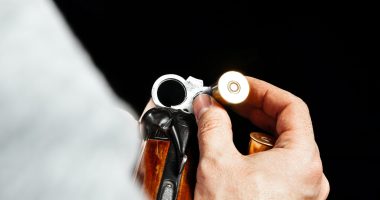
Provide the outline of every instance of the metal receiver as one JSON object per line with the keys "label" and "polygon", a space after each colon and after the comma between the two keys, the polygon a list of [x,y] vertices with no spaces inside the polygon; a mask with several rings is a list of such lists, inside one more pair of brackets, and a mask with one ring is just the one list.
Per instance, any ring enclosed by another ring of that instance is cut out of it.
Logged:
{"label": "metal receiver", "polygon": [[[181,110],[187,113],[193,113],[192,102],[195,97],[201,93],[205,93],[211,95],[219,102],[225,105],[234,104],[238,104],[244,101],[248,96],[250,89],[247,79],[240,73],[235,71],[230,71],[223,74],[215,84],[211,86],[204,86],[202,80],[189,76],[186,80],[180,76],[173,74],[163,75],[156,80],[152,88],[152,99],[155,104],[160,107],[168,107]],[[175,101],[167,101],[164,99],[169,97],[173,97]],[[160,95],[160,90],[167,90],[164,95]],[[182,95],[174,97],[172,96],[177,94],[177,93],[181,93]],[[166,85],[170,85],[169,89]],[[176,87],[178,91],[175,91]]]}

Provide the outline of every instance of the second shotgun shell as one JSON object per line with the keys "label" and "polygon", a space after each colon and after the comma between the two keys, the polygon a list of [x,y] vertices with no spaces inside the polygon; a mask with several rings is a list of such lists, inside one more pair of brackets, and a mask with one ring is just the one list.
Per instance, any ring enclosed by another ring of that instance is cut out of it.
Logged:
{"label": "second shotgun shell", "polygon": [[250,135],[249,152],[247,153],[252,154],[259,152],[265,151],[271,149],[274,145],[275,140],[274,139],[272,136],[262,133],[258,132],[252,132]]}
{"label": "second shotgun shell", "polygon": [[234,71],[230,71],[225,73],[219,78],[219,79],[217,83],[211,88],[212,90],[212,96],[217,100],[223,104],[238,104],[244,101],[248,96],[250,89],[249,84],[245,76],[238,72]]}

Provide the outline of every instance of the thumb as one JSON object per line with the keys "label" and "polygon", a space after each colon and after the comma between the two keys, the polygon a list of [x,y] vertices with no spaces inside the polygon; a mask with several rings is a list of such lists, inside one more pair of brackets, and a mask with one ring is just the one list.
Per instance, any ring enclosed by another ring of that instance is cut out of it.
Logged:
{"label": "thumb", "polygon": [[225,109],[217,102],[210,96],[205,94],[201,94],[196,97],[193,102],[193,107],[195,116],[197,121],[198,129],[198,136],[200,155],[201,157],[205,156],[210,155],[214,157],[222,154],[229,153],[233,153],[233,151],[237,151],[233,143],[231,123],[230,119]]}

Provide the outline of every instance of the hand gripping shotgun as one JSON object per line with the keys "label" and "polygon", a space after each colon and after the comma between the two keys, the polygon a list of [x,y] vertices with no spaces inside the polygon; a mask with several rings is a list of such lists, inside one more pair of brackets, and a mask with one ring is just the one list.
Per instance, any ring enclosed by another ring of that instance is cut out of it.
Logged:
{"label": "hand gripping shotgun", "polygon": [[[171,74],[163,75],[156,80],[152,88],[152,97],[155,107],[147,111],[140,120],[140,130],[143,136],[142,150],[136,168],[135,173],[136,179],[146,193],[148,198],[153,200],[184,200],[193,199],[196,180],[196,173],[199,156],[199,152],[197,140],[197,128],[195,118],[193,114],[192,101],[198,94],[205,93],[211,95],[220,103],[226,106],[243,102],[248,96],[250,89],[247,79],[240,73],[234,71],[230,71],[223,74],[215,84],[208,87],[203,85],[203,81],[190,76],[186,80],[178,75]],[[250,137],[249,148],[248,153],[251,154],[269,149],[273,146],[274,138],[266,134],[255,132],[251,132]]]}

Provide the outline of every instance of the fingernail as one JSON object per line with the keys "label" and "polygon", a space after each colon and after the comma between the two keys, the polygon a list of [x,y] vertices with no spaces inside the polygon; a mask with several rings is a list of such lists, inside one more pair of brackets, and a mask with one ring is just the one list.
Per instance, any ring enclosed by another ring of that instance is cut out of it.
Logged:
{"label": "fingernail", "polygon": [[202,114],[210,108],[212,104],[212,101],[210,96],[206,94],[200,94],[194,99],[193,104],[194,115],[195,115],[197,122],[202,115]]}

